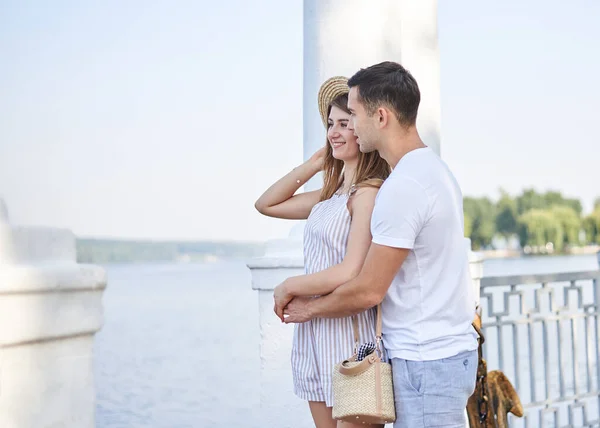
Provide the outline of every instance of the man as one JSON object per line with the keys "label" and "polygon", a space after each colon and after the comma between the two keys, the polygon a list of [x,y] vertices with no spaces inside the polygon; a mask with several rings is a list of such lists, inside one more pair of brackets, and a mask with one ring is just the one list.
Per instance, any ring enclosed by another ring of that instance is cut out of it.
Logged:
{"label": "man", "polygon": [[285,307],[286,323],[304,322],[313,318],[329,318],[353,315],[381,303],[383,318],[383,341],[392,364],[397,417],[394,428],[465,427],[465,405],[475,386],[477,363],[477,336],[471,324],[475,314],[475,301],[470,282],[467,253],[464,242],[462,194],[456,179],[442,159],[423,143],[416,129],[416,120],[420,99],[420,91],[414,77],[398,63],[384,62],[359,71],[349,81],[350,91],[348,105],[352,115],[354,130],[362,152],[377,151],[395,169],[379,191],[371,221],[372,243],[360,274],[328,295],[314,299],[294,299]]}

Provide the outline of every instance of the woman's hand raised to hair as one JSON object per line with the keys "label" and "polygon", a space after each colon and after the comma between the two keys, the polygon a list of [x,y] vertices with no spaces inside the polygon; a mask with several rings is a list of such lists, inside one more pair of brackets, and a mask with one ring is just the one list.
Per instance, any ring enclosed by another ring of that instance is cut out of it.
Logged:
{"label": "woman's hand raised to hair", "polygon": [[326,146],[315,152],[310,158],[284,176],[268,188],[255,203],[256,209],[262,214],[272,217],[290,219],[307,219],[313,207],[319,202],[321,190],[317,190],[295,194],[301,186],[323,169],[326,150]]}
{"label": "woman's hand raised to hair", "polygon": [[322,171],[324,166],[324,162],[326,153],[326,147],[324,146],[318,150],[309,158],[308,162],[318,171]]}

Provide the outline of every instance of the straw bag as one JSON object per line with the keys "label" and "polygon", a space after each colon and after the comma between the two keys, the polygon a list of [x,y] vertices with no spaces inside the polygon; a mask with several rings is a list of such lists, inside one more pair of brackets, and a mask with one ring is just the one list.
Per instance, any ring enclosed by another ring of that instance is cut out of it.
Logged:
{"label": "straw bag", "polygon": [[355,423],[382,424],[394,422],[396,418],[394,401],[391,364],[381,361],[381,308],[378,304],[377,311],[376,336],[376,349],[361,361],[357,361],[357,352],[359,339],[357,317],[352,317],[355,343],[354,355],[348,359],[335,365],[333,373],[333,405],[332,414],[334,419]]}

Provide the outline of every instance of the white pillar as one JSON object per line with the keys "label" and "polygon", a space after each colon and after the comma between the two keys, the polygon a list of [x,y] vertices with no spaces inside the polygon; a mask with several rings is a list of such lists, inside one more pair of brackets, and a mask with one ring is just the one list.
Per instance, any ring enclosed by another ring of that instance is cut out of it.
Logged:
{"label": "white pillar", "polygon": [[[319,87],[328,78],[337,75],[351,76],[360,69],[387,60],[399,62],[413,74],[419,84],[422,98],[417,121],[417,127],[425,143],[440,154],[440,73],[437,31],[437,0],[379,0],[375,2],[360,0],[304,0],[304,62],[303,69],[304,81],[303,102],[304,160],[325,144],[325,132],[318,112],[317,97]],[[305,185],[305,189],[312,190],[319,188],[322,179],[319,174]]]}
{"label": "white pillar", "polygon": [[[422,97],[417,124],[423,140],[439,154],[440,143],[439,132],[440,111],[439,104],[439,59],[437,39],[437,2],[433,0],[408,1],[404,0],[381,0],[374,2],[359,0],[304,0],[304,59],[303,122],[304,160],[325,144],[325,131],[318,112],[317,96],[320,85],[328,78],[337,75],[351,76],[360,69],[387,60],[399,62],[412,72],[419,84]],[[290,356],[293,327],[281,323],[273,313],[272,289],[286,278],[303,272],[302,238],[302,222],[298,222],[288,238],[270,242],[264,257],[253,260],[248,263],[252,276],[252,288],[257,290],[260,315],[261,389],[260,395],[261,407],[259,414],[261,426],[300,428],[313,426],[307,404],[293,395]],[[322,186],[320,174],[305,185],[305,190],[313,190]]]}
{"label": "white pillar", "polygon": [[95,402],[92,356],[94,335],[102,326],[102,294],[106,284],[105,272],[100,267],[77,264],[75,238],[69,230],[11,227],[8,223],[8,215],[4,203],[0,199],[0,428],[74,427],[94,428]]}
{"label": "white pillar", "polygon": [[307,403],[294,395],[290,360],[294,325],[283,324],[273,313],[273,289],[288,277],[304,273],[302,252],[298,250],[298,243],[291,239],[269,242],[265,257],[252,260],[248,265],[252,274],[252,288],[258,291],[258,297],[260,332],[260,356],[261,360],[260,381],[260,396],[259,427],[301,428],[314,426],[310,414]]}

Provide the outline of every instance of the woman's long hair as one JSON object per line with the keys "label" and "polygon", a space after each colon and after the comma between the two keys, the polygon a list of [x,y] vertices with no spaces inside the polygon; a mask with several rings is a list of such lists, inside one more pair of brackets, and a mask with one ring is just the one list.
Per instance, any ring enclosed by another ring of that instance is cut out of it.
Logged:
{"label": "woman's long hair", "polygon": [[[358,164],[353,181],[357,187],[375,187],[379,188],[391,172],[391,168],[385,160],[381,158],[377,151],[367,153],[359,152],[358,159]],[[324,181],[320,197],[321,201],[329,199],[341,188],[344,183],[344,177],[343,172],[344,162],[333,157],[331,146],[326,136],[326,151],[324,163],[323,178]],[[328,108],[328,117],[333,105],[350,114],[350,112],[347,107],[348,95],[344,94],[336,98]]]}

